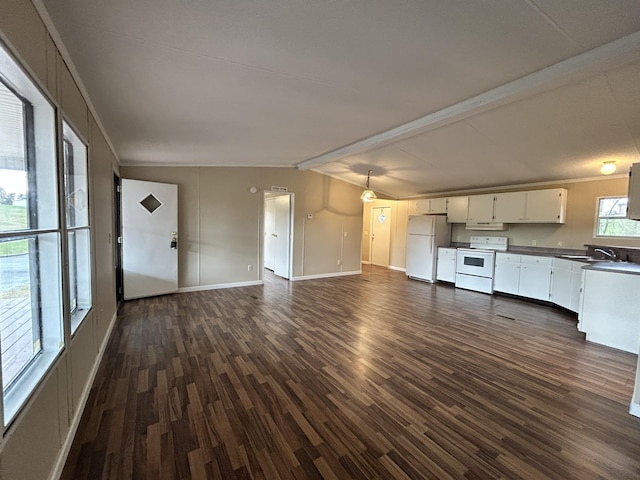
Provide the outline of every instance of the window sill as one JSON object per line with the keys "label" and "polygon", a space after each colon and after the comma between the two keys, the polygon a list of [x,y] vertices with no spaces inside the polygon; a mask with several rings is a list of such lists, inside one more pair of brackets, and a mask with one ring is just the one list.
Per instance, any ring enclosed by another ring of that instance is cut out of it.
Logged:
{"label": "window sill", "polygon": [[91,310],[91,306],[90,308],[82,309],[78,308],[71,316],[71,334],[73,335]]}
{"label": "window sill", "polygon": [[39,384],[44,378],[47,372],[54,362],[62,350],[62,346],[58,351],[46,352],[42,353],[34,359],[31,365],[24,371],[20,377],[9,389],[5,394],[3,408],[4,424],[7,428],[15,418],[22,407],[26,404],[29,397],[35,390]]}

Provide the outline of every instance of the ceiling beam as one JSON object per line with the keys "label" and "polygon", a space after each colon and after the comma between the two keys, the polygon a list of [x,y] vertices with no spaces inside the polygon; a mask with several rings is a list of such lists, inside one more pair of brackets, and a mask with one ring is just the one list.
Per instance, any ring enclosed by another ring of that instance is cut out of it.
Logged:
{"label": "ceiling beam", "polygon": [[629,35],[530,74],[491,90],[394,128],[306,160],[297,164],[297,169],[304,170],[312,168],[408,138],[518,100],[577,81],[600,74],[617,67],[640,59],[640,31]]}

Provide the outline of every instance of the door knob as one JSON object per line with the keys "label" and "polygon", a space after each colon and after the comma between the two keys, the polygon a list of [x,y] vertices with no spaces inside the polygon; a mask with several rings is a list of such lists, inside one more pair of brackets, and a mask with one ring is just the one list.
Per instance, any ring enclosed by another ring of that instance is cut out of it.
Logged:
{"label": "door knob", "polygon": [[273,233],[272,232],[272,237],[276,237],[277,239],[277,234]]}
{"label": "door knob", "polygon": [[170,248],[175,250],[176,248],[177,250],[177,232],[172,232],[172,237],[170,243]]}

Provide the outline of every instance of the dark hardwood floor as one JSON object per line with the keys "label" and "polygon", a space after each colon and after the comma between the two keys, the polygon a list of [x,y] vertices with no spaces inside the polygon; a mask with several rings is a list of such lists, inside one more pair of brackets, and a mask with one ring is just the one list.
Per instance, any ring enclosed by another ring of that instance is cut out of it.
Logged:
{"label": "dark hardwood floor", "polygon": [[362,275],[291,283],[268,274],[265,285],[189,293],[125,302],[93,387],[62,476],[63,480],[96,479],[320,479],[640,479],[640,419],[627,414],[633,388],[636,356],[586,342],[576,328],[576,317],[553,307],[408,280],[402,273],[366,265]]}

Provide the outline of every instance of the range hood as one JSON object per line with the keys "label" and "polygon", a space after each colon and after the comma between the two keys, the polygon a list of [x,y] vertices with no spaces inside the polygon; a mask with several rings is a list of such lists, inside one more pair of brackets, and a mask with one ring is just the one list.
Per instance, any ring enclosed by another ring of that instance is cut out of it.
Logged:
{"label": "range hood", "polygon": [[507,225],[501,222],[467,222],[465,228],[467,230],[474,230],[495,231],[502,231],[507,230]]}

